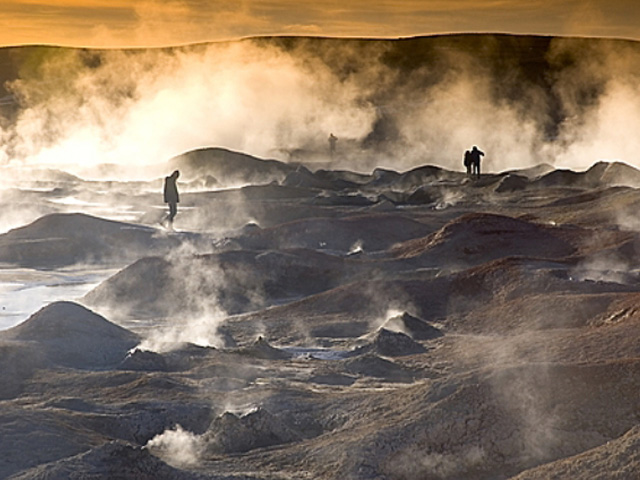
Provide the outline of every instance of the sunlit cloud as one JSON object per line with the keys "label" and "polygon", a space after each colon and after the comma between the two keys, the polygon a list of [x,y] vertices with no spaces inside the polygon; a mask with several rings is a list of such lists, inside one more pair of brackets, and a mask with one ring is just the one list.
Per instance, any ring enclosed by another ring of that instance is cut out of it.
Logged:
{"label": "sunlit cloud", "polygon": [[328,0],[323,1],[247,0],[237,2],[194,0],[113,0],[5,0],[0,5],[0,45],[39,43],[86,46],[157,46],[221,40],[250,36],[283,34],[336,36],[397,37],[450,32],[498,32],[640,38],[640,28],[636,20],[640,15],[640,4],[634,0],[568,0],[562,3],[551,0],[462,0],[454,2],[441,0],[352,1]]}

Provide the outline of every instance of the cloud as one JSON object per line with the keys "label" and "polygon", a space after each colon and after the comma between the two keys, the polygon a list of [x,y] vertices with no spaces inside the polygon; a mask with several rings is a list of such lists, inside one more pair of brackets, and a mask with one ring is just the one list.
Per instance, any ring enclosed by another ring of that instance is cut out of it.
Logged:
{"label": "cloud", "polygon": [[197,147],[216,145],[268,157],[281,148],[294,148],[319,142],[324,146],[329,129],[338,129],[344,138],[359,138],[367,133],[375,116],[374,108],[362,102],[362,91],[354,82],[337,78],[319,59],[297,58],[273,47],[259,46],[252,41],[227,44],[215,44],[197,49],[171,51],[159,50],[134,52],[110,51],[94,55],[71,50],[57,50],[27,77],[17,81],[10,86],[24,108],[8,136],[12,140],[3,146],[6,157],[30,163],[81,167],[98,163],[114,163],[141,165],[163,162],[172,156]]}
{"label": "cloud", "polygon": [[356,0],[349,2],[330,0],[319,2],[310,0],[290,1],[245,0],[241,2],[190,0],[138,0],[134,2],[97,0],[7,0],[0,7],[0,44],[41,43],[83,46],[163,46],[262,35],[312,33],[325,36],[395,37],[448,32],[504,32],[561,35],[619,36],[640,38],[640,28],[635,21],[640,15],[640,4],[631,0],[604,0],[555,2],[551,0],[503,1],[485,1],[401,0],[393,2]]}
{"label": "cloud", "polygon": [[561,125],[557,144],[554,148],[553,154],[558,164],[569,167],[584,165],[589,160],[619,160],[638,165],[637,152],[640,147],[635,133],[640,127],[640,90],[637,85],[640,80],[640,59],[634,44],[613,44],[604,42],[597,45],[589,44],[577,45],[558,38],[551,52],[551,61],[566,66],[559,73],[554,86],[566,113],[566,119]]}

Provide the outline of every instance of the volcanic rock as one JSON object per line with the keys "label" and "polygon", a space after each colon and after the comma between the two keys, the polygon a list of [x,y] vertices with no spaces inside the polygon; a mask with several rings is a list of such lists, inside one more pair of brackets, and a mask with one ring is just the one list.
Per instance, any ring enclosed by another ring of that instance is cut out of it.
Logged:
{"label": "volcanic rock", "polygon": [[385,330],[398,331],[404,333],[415,340],[430,340],[441,337],[444,335],[441,330],[416,317],[415,317],[405,312],[400,315],[391,318],[386,321],[383,326]]}
{"label": "volcanic rock", "polygon": [[414,192],[410,194],[406,200],[406,203],[413,204],[429,204],[435,202],[439,198],[435,192],[431,188],[422,186],[422,187],[417,188]]}
{"label": "volcanic rock", "polygon": [[483,261],[513,255],[530,256],[548,258],[569,256],[575,251],[575,247],[565,240],[562,230],[500,215],[476,213],[463,215],[427,237],[408,241],[395,247],[393,251],[398,258],[410,258],[426,254],[473,262],[480,257]]}
{"label": "volcanic rock", "polygon": [[282,183],[283,185],[310,189],[337,191],[348,189],[355,188],[358,184],[338,178],[330,178],[326,175],[317,175],[306,168],[302,166],[298,166],[295,171],[289,173]]}
{"label": "volcanic rock", "polygon": [[124,370],[147,371],[163,371],[167,370],[167,363],[165,359],[162,355],[151,351],[141,350],[136,348],[128,353],[124,360],[120,363],[119,368]]}
{"label": "volcanic rock", "polygon": [[423,346],[404,333],[390,331],[384,328],[380,328],[377,333],[372,343],[373,350],[378,354],[385,356],[401,356],[423,353],[427,350]]}
{"label": "volcanic rock", "polygon": [[346,372],[363,377],[371,377],[391,382],[411,383],[415,378],[415,373],[389,360],[381,358],[373,353],[367,353],[366,347],[354,352],[355,357],[340,361],[339,362],[343,367]]}
{"label": "volcanic rock", "polygon": [[275,417],[264,408],[258,408],[242,415],[237,415],[228,411],[214,420],[203,437],[206,442],[208,451],[213,454],[226,453],[238,453],[247,452],[251,450],[294,442],[300,440],[301,436],[293,430],[280,418]]}
{"label": "volcanic rock", "polygon": [[519,175],[515,174],[510,174],[505,176],[496,187],[495,191],[499,193],[519,191],[524,189],[529,185],[529,180],[524,176]]}

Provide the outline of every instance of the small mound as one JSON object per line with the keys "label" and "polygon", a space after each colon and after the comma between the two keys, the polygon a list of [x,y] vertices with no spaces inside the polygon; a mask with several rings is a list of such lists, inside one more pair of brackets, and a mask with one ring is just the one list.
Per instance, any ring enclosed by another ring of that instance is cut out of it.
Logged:
{"label": "small mound", "polygon": [[585,182],[584,178],[585,174],[582,172],[577,172],[566,169],[556,169],[537,179],[533,184],[538,187],[579,187],[584,186]]}
{"label": "small mound", "polygon": [[126,356],[128,351],[139,343],[139,337],[131,332],[110,322],[103,317],[73,302],[55,302],[38,311],[23,323],[0,334],[1,338],[18,341],[35,342],[39,344],[44,355],[53,363],[76,368],[111,366],[119,362]]}
{"label": "small mound", "polygon": [[204,435],[208,450],[212,453],[242,453],[257,449],[299,441],[302,437],[282,421],[263,408],[258,408],[242,416],[227,412],[213,421],[209,429]]}
{"label": "small mound", "polygon": [[611,186],[628,186],[636,188],[640,186],[640,171],[637,169],[623,162],[613,162],[609,163],[605,162],[597,162],[591,169],[595,169],[602,164],[605,166],[601,167],[600,176],[600,181],[604,184]]}
{"label": "small mound", "polygon": [[292,357],[291,353],[273,347],[260,335],[257,340],[250,346],[237,351],[241,354],[256,358],[268,360],[279,360],[288,359]]}
{"label": "small mound", "polygon": [[391,251],[396,257],[406,259],[429,253],[440,258],[447,256],[452,259],[458,258],[470,261],[477,259],[484,261],[507,256],[526,256],[546,258],[566,257],[574,253],[576,248],[563,238],[563,233],[560,229],[501,215],[482,213],[472,213],[463,215],[445,225],[444,227],[428,236],[408,241],[395,246]]}
{"label": "small mound", "polygon": [[399,332],[393,332],[382,327],[377,333],[373,342],[372,343],[373,350],[377,353],[384,356],[402,356],[422,353],[426,352],[426,349],[406,334]]}
{"label": "small mound", "polygon": [[503,173],[509,175],[514,174],[519,176],[523,176],[530,180],[538,178],[551,172],[555,170],[555,167],[551,165],[546,163],[542,163],[529,168],[509,170]]}
{"label": "small mound", "polygon": [[465,178],[465,173],[451,171],[432,165],[424,165],[401,174],[394,182],[394,188],[406,191],[414,190],[428,184],[445,181],[458,182]]}
{"label": "small mound", "polygon": [[[426,235],[432,232],[433,228],[426,224],[407,217],[384,213],[371,212],[367,214],[350,216],[345,218],[309,218],[286,223],[273,227],[264,229],[236,239],[244,248],[259,249],[306,248],[316,249],[320,248],[338,251],[349,251],[355,242],[364,241],[367,251],[378,251],[386,249],[399,242]],[[366,199],[367,204],[372,203]]]}
{"label": "small mound", "polygon": [[429,187],[421,186],[411,193],[407,198],[406,203],[413,204],[430,204],[436,202],[440,197],[433,191],[433,188]]}
{"label": "small mound", "polygon": [[405,312],[402,314],[391,318],[386,321],[383,326],[386,330],[397,331],[404,333],[414,340],[430,340],[441,337],[444,335],[441,330],[416,317],[415,317]]}
{"label": "small mound", "polygon": [[0,262],[33,267],[53,267],[69,265],[84,262],[93,263],[116,261],[120,262],[129,261],[140,256],[160,252],[164,253],[179,245],[183,239],[176,236],[158,236],[155,229],[146,226],[108,220],[80,213],[52,214],[46,215],[25,226],[14,229],[0,236]]}
{"label": "small mound", "polygon": [[541,177],[533,183],[537,186],[544,187],[566,187],[595,188],[611,186],[623,186],[638,187],[640,184],[640,171],[631,166],[621,162],[605,162],[601,161],[596,163],[586,171],[582,172],[561,169],[555,170]]}
{"label": "small mound", "polygon": [[305,167],[301,166],[298,166],[295,171],[288,174],[282,183],[283,185],[301,188],[328,190],[338,191],[348,188],[354,188],[357,184],[340,179],[317,176]]}
{"label": "small mound", "polygon": [[359,355],[354,358],[341,361],[344,371],[348,373],[365,377],[371,377],[391,382],[407,383],[415,380],[414,373],[391,361],[379,357],[371,353],[367,353],[364,355]]}
{"label": "small mound", "polygon": [[381,168],[376,168],[371,175],[372,179],[369,183],[370,186],[390,186],[400,178],[403,175],[395,171]]}
{"label": "small mound", "polygon": [[[174,313],[170,308],[173,304],[173,297],[167,299],[167,292],[176,291],[172,281],[172,264],[166,258],[150,256],[138,260],[117,273],[86,294],[82,300],[92,306],[116,306],[124,310],[129,309],[133,310],[146,308],[150,313],[155,313],[159,310]],[[135,284],[135,288],[130,287]]]}
{"label": "small mound", "polygon": [[158,479],[195,480],[203,477],[170,466],[150,453],[148,449],[132,445],[119,441],[114,441],[92,449],[87,452],[51,463],[38,466],[12,477],[17,480],[37,480],[71,478],[80,478],[88,480],[97,480],[107,478],[125,478],[145,480]]}
{"label": "small mound", "polygon": [[168,259],[160,257],[143,258],[128,266],[86,294],[83,301],[94,307],[108,307],[123,313],[131,311],[133,315],[148,317],[156,315],[169,316],[191,313],[198,314],[203,306],[220,307],[230,314],[240,313],[265,307],[281,301],[322,292],[333,287],[339,283],[344,274],[344,259],[309,249],[271,250],[264,252],[237,250],[220,253]]}
{"label": "small mound", "polygon": [[165,358],[161,355],[155,352],[137,349],[135,349],[128,353],[124,360],[120,363],[119,368],[123,370],[144,371],[167,371],[167,364]]}
{"label": "small mound", "polygon": [[496,185],[495,191],[499,193],[519,191],[525,189],[529,185],[529,181],[526,177],[516,174],[509,174],[504,176],[497,186]]}
{"label": "small mound", "polygon": [[187,178],[210,175],[222,180],[227,185],[255,183],[265,184],[274,181],[282,181],[288,173],[295,171],[296,167],[287,164],[276,160],[264,160],[249,155],[220,148],[203,148],[188,152],[173,158],[169,161],[167,170],[179,169]]}

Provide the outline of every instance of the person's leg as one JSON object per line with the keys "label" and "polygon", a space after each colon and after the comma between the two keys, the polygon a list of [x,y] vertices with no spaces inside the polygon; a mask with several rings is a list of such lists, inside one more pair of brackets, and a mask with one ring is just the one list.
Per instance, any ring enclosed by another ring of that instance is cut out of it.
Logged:
{"label": "person's leg", "polygon": [[169,212],[168,221],[171,223],[173,223],[174,217],[176,216],[177,212],[177,204],[173,202],[172,202],[170,203],[169,204]]}

